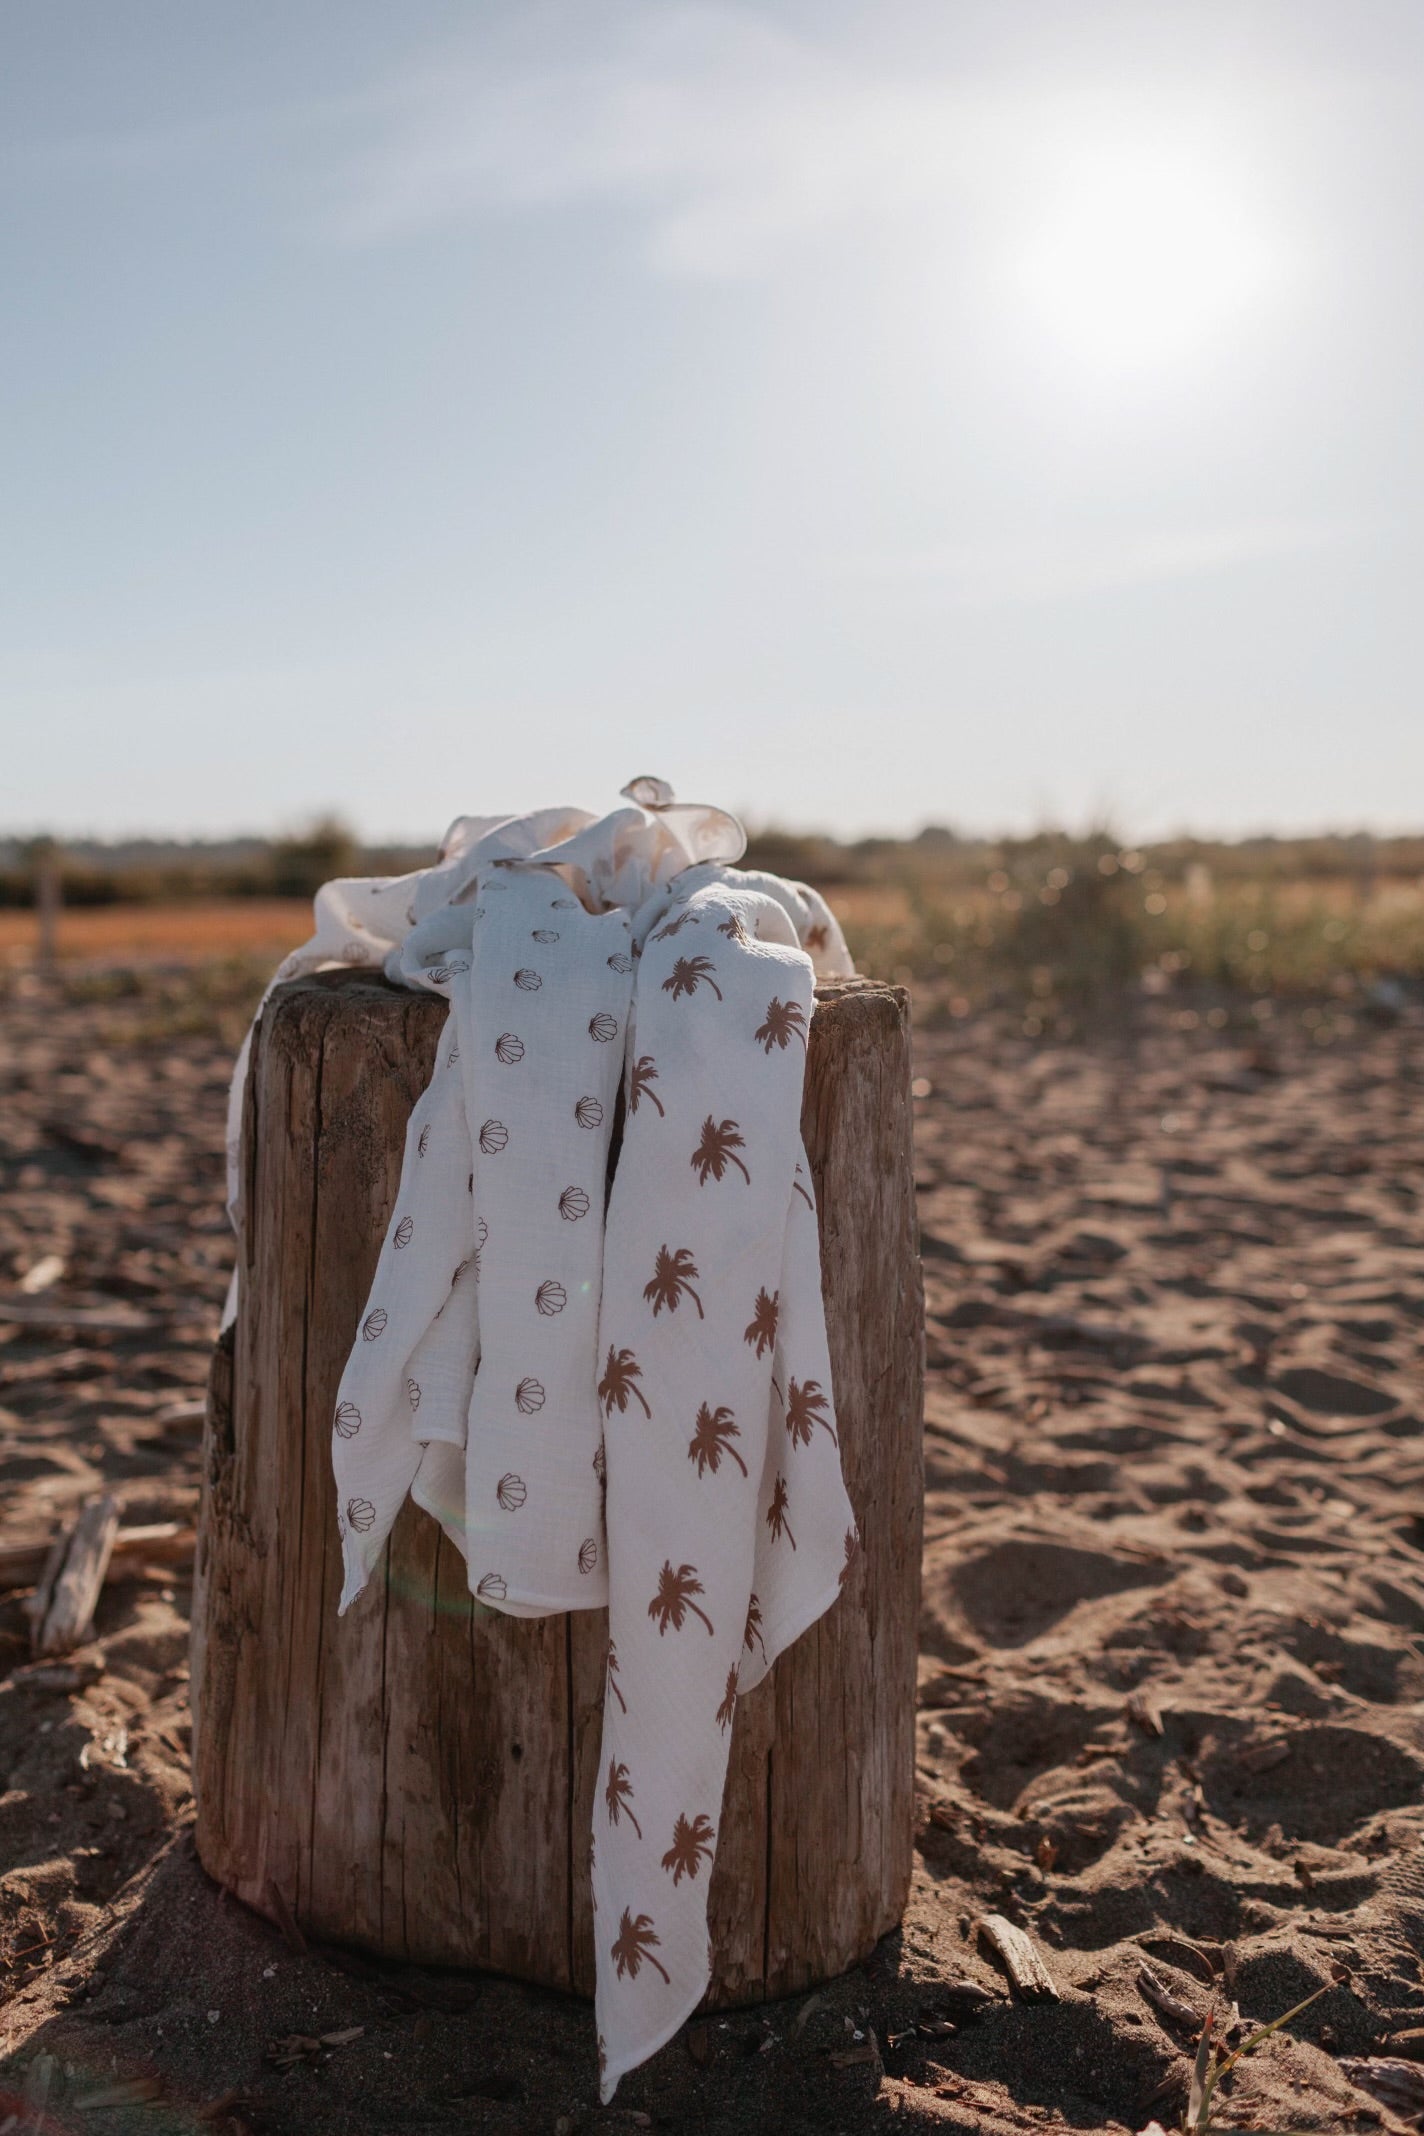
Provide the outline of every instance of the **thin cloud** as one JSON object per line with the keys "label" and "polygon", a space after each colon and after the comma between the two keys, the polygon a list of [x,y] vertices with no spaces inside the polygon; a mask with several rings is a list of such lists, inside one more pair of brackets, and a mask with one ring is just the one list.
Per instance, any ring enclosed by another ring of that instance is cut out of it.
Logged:
{"label": "thin cloud", "polygon": [[547,15],[537,49],[463,51],[413,70],[391,87],[377,138],[334,174],[320,221],[331,236],[364,244],[477,214],[596,202],[641,214],[650,264],[670,274],[720,277],[759,272],[790,243],[937,197],[964,174],[987,114],[948,76],[926,82],[867,74],[844,48],[810,42],[743,10],[716,5],[595,11],[596,49],[570,61],[549,58],[567,39],[550,35]]}
{"label": "thin cloud", "polygon": [[846,568],[848,576],[889,584],[933,587],[937,597],[963,607],[1030,605],[1220,575],[1242,567],[1338,549],[1361,540],[1369,529],[1355,521],[1296,518],[1248,521],[1208,528],[1152,531],[1103,542],[955,544],[860,559]]}

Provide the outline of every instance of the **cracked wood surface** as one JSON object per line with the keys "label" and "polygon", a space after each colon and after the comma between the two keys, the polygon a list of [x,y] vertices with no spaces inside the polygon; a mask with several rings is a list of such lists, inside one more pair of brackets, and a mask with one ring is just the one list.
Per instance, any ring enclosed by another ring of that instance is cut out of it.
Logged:
{"label": "cracked wood surface", "polygon": [[[278,990],[262,1018],[245,1099],[244,1148],[248,1217],[238,1324],[216,1353],[206,1434],[193,1635],[194,1763],[198,1847],[207,1870],[245,1902],[270,1915],[273,1884],[304,1932],[415,1960],[476,1966],[590,1994],[594,1968],[587,1857],[599,1752],[606,1617],[602,1611],[524,1620],[473,1609],[460,1558],[430,1518],[407,1504],[368,1593],[338,1622],[339,1563],[329,1451],[331,1407],[397,1187],[406,1118],[430,1071],[446,1005],[360,975],[326,974]],[[709,1908],[713,2007],[792,1992],[857,1962],[901,1916],[911,1873],[915,1678],[922,1512],[922,1310],[913,1195],[908,1007],[901,991],[854,980],[820,988],[811,1033],[802,1123],[820,1207],[824,1287],[845,1473],[863,1544],[841,1601],[782,1656],[766,1683],[739,1702]]]}

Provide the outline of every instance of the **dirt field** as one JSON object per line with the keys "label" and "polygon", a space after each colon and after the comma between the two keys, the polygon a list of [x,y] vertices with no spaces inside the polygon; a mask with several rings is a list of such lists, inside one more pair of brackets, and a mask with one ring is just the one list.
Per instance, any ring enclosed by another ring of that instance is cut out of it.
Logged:
{"label": "dirt field", "polygon": [[[1358,2058],[1414,2052],[1424,2032],[1424,1021],[1321,1040],[1318,1027],[1278,1017],[1273,1052],[1145,1006],[1138,1026],[1059,1045],[972,1016],[919,1038],[920,1187],[929,1311],[928,1486],[916,1872],[904,1931],[820,1995],[691,2027],[597,2110],[591,2012],[549,1993],[294,1948],[211,1886],[192,1855],[186,1759],[187,1585],[161,1570],[109,1584],[91,1644],[68,1665],[30,1673],[20,1597],[0,1601],[0,2130],[146,2132],[560,2132],[595,2126],[797,2131],[1123,2129],[1181,2116],[1196,2021],[1272,2018],[1320,1986],[1328,1992],[1230,2079],[1217,2118],[1242,2129],[1408,2127],[1362,2085]],[[230,1255],[219,1194],[227,1036],[155,1023],[143,999],[75,1002],[32,989],[0,1004],[0,1545],[38,1538],[103,1477],[134,1521],[189,1515],[196,1499],[200,1396]],[[974,1929],[987,1910],[1030,1928],[1061,1990],[1058,2002],[1016,2002]],[[64,1272],[27,1294],[21,1279],[51,1254]],[[86,1328],[84,1309],[128,1325]]]}

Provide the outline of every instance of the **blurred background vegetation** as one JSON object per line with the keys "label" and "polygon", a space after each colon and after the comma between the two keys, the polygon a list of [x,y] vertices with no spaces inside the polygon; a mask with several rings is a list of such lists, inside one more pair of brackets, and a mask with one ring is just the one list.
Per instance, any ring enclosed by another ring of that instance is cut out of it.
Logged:
{"label": "blurred background vegetation", "polygon": [[[989,1009],[1007,1012],[1026,1037],[1071,1035],[1085,1020],[1156,998],[1184,1028],[1267,1023],[1276,1003],[1297,1009],[1322,1038],[1346,1034],[1355,1015],[1390,1016],[1424,994],[1424,837],[1257,838],[1225,843],[1184,838],[1134,847],[1109,830],[985,841],[930,827],[911,840],[869,839],[849,843],[766,828],[753,836],[748,862],[821,887],[842,919],[860,970],[914,986],[921,1017],[949,1021]],[[50,840],[0,846],[0,971],[14,977],[35,962],[37,882],[47,867],[60,883],[57,954],[66,985],[98,999],[151,998],[161,1018],[240,1021],[279,956],[306,936],[306,905],[320,883],[339,874],[398,873],[433,860],[429,848],[364,849],[343,824],[326,819],[296,837],[215,844],[58,845]]]}

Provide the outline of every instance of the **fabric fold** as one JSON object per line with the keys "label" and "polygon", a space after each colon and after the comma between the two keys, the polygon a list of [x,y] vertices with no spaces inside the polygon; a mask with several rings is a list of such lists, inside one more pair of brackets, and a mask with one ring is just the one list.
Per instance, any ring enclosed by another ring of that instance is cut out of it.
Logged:
{"label": "fabric fold", "polygon": [[[838,925],[813,890],[733,866],[746,838],[725,811],[677,805],[662,782],[643,779],[603,818],[557,809],[519,818],[457,819],[433,869],[395,881],[327,885],[317,899],[318,934],[279,974],[367,963],[451,1003],[433,1074],[410,1119],[397,1198],[334,1410],[331,1445],[344,1564],[342,1611],[357,1603],[407,1494],[433,1514],[463,1553],[476,1602],[518,1616],[608,1605],[609,1643],[592,1864],[601,2096],[666,2041],[702,1999],[711,1973],[706,1914],[737,1700],[837,1595],[857,1542],[844,1488],[822,1306],[817,1215],[799,1124],[815,979],[852,970]],[[230,1145],[233,1218],[242,1218]]]}

